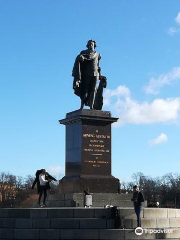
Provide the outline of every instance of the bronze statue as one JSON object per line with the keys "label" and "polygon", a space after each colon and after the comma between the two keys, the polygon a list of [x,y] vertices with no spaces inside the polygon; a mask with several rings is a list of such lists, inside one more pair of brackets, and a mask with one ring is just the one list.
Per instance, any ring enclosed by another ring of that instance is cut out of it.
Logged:
{"label": "bronze statue", "polygon": [[[101,58],[100,54],[95,51],[96,46],[96,42],[93,40],[89,40],[87,44],[87,49],[80,52],[80,53],[76,58],[73,69],[72,75],[74,78],[73,85],[74,93],[81,98],[81,108],[85,107],[83,106],[89,106],[91,110],[92,109],[100,110],[102,109],[103,101],[103,88],[105,88],[107,84],[107,80],[105,76],[101,76],[101,70],[99,64],[99,62]],[[97,90],[97,81],[100,80],[100,84]]]}

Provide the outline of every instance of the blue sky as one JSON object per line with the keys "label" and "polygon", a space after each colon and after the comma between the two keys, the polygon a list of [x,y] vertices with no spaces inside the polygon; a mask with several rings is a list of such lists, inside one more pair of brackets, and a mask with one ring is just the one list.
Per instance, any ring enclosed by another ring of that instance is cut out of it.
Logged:
{"label": "blue sky", "polygon": [[112,173],[122,181],[130,181],[133,172],[142,172],[146,175],[159,176],[169,172],[180,172],[180,153],[179,149],[180,137],[179,117],[180,111],[180,17],[180,8],[178,0],[151,1],[133,0],[124,1],[94,0],[90,2],[82,0],[52,1],[21,0],[17,1],[0,1],[0,124],[0,171],[8,171],[17,175],[35,174],[36,169],[44,167],[56,175],[63,174],[65,154],[65,131],[64,126],[58,124],[58,120],[65,117],[66,112],[78,109],[81,101],[73,94],[71,72],[76,55],[85,48],[87,40],[94,38],[97,42],[97,50],[102,56],[101,62],[102,74],[108,77],[108,85],[105,94],[105,103],[104,110],[110,110],[114,116],[120,117],[119,123],[113,127],[112,153]]}

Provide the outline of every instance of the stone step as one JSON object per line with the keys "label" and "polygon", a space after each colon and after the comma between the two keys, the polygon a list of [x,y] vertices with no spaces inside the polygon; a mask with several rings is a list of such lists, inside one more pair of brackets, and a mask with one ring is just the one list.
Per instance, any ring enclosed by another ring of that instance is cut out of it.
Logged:
{"label": "stone step", "polygon": [[[106,229],[108,230],[100,230],[100,239],[109,239],[107,240],[114,239],[116,240],[121,239],[162,239],[177,239],[179,240],[180,233],[180,229],[166,229],[166,231],[173,231],[170,233],[152,233],[143,231],[142,235],[139,235],[139,236],[135,233],[135,229],[122,229],[120,232],[120,229],[116,229],[110,230]],[[162,229],[156,229],[156,231],[159,230],[159,231]]]}
{"label": "stone step", "polygon": [[[141,212],[141,217],[146,218],[179,218],[180,216],[180,209],[161,208],[143,208]],[[134,211],[134,208],[119,208],[120,212],[120,215],[125,218],[136,218],[136,215]]]}
{"label": "stone step", "polygon": [[0,228],[4,228],[25,229],[69,229],[67,228],[74,229],[113,229],[115,225],[114,219],[102,219],[94,218],[90,219],[74,218],[61,218],[41,219],[35,219],[27,218],[23,219],[19,218],[13,219],[15,218],[6,218],[4,219],[0,219]]}
{"label": "stone step", "polygon": [[[95,201],[108,200],[110,200],[109,201],[113,199],[116,200],[127,200],[131,201],[132,195],[133,194],[120,194],[104,193],[91,193],[92,196]],[[51,194],[47,197],[51,200],[51,199],[58,200],[72,200],[70,199],[79,200],[84,200],[84,194],[80,193],[72,193],[68,194]]]}
{"label": "stone step", "polygon": [[[142,228],[180,228],[180,218],[142,218],[141,220],[141,224]],[[135,219],[131,219],[125,218],[127,219],[122,220],[122,227],[127,228],[136,228],[137,224],[137,220]]]}
{"label": "stone step", "polygon": [[13,208],[9,208],[5,209],[0,209],[0,219],[3,218],[28,218],[37,219],[56,218],[112,218],[112,211],[111,209],[99,208],[27,208],[21,209],[16,208],[12,209]]}
{"label": "stone step", "polygon": [[[28,208],[20,209],[14,208],[0,209],[0,218],[54,218],[108,218],[112,218],[112,211],[111,209],[103,208],[70,208],[66,207],[68,208]],[[180,209],[155,208],[143,208],[141,212],[142,219],[143,218],[180,218]],[[128,207],[126,208],[118,208],[120,212],[120,214],[124,219],[127,218],[136,218],[136,215],[133,208]]]}
{"label": "stone step", "polygon": [[[84,207],[84,200],[72,201],[74,200],[68,200],[64,201],[60,200],[48,199],[47,202],[48,207]],[[92,205],[92,207],[103,207],[107,205],[117,206],[120,207],[133,207],[133,205],[132,201],[126,200],[109,200],[111,201],[105,200],[101,200],[97,201],[93,200]],[[33,203],[33,207],[37,207],[37,203]]]}
{"label": "stone step", "polygon": [[124,239],[128,240],[139,239],[179,239],[180,233],[180,229],[167,229],[165,230],[170,232],[168,233],[159,233],[155,232],[153,233],[143,231],[143,233],[139,236],[136,234],[134,229],[115,229],[111,230],[103,229],[97,230],[99,229],[65,229],[61,230],[55,229],[0,229],[0,239],[15,239],[13,240],[21,239],[25,240],[26,239],[32,239],[37,240],[41,239],[45,240],[49,239],[51,240],[55,239],[70,240],[75,239],[77,240],[82,239],[86,240],[87,239],[94,239],[99,240],[97,239],[106,240],[119,240]]}

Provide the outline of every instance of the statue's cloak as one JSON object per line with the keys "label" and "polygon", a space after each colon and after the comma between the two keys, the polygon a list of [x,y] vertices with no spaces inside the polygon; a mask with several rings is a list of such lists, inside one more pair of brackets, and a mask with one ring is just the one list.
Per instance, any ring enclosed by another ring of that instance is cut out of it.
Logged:
{"label": "statue's cloak", "polygon": [[[84,61],[90,61],[96,58],[96,57],[100,55],[96,52],[91,52],[91,51],[87,49],[87,50],[80,51],[82,52],[76,57],[74,65],[72,72],[72,76],[74,77],[73,85],[74,93],[78,96],[82,95],[80,94],[82,75],[85,74],[83,70],[83,65]],[[83,56],[84,60],[83,62],[81,61],[80,60],[80,56]]]}

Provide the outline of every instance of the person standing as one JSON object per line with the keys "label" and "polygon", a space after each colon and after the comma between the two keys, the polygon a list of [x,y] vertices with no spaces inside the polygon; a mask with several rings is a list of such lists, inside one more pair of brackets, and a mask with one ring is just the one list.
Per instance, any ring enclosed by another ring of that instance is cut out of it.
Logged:
{"label": "person standing", "polygon": [[[45,174],[46,172],[44,168],[41,174],[40,172],[39,179],[39,184],[40,182],[39,189],[39,198],[38,202],[40,207],[45,206],[46,206],[47,190],[47,185],[49,181],[50,180],[46,180],[45,178]],[[44,192],[43,205],[41,205],[41,199]]]}
{"label": "person standing", "polygon": [[144,202],[144,197],[143,195],[139,190],[136,184],[134,187],[133,185],[133,198],[130,200],[133,201],[134,207],[135,212],[137,217],[137,227],[141,227],[141,216],[140,216],[142,208],[142,202]]}

